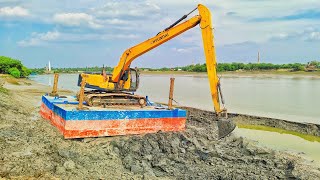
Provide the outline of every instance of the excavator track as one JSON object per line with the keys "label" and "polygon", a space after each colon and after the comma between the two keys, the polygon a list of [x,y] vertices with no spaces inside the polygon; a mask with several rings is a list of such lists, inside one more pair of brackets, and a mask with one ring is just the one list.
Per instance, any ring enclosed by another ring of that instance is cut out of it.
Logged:
{"label": "excavator track", "polygon": [[142,107],[146,106],[146,98],[138,95],[134,95],[132,94],[119,92],[115,93],[106,92],[92,91],[86,91],[85,94],[84,99],[86,103],[90,106],[97,107],[116,106],[138,106]]}

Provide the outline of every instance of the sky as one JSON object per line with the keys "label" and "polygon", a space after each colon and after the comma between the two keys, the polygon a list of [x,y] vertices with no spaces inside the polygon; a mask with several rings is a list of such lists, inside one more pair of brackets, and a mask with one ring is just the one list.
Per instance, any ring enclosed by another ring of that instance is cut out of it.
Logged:
{"label": "sky", "polygon": [[[50,60],[53,67],[75,67],[98,66],[104,65],[113,67],[117,64],[122,53],[127,49],[154,36],[194,8],[200,3],[206,6],[211,10],[214,29],[217,57],[218,62],[241,62],[245,63],[256,62],[259,50],[261,62],[274,63],[285,63],[300,62],[304,63],[313,60],[320,60],[320,0],[292,0],[288,1],[270,0],[157,0],[137,0],[133,1],[123,0],[116,1],[112,0],[34,0],[30,1],[20,0],[0,0],[0,55],[12,57],[21,60],[27,67],[34,68],[44,67]],[[182,66],[194,63],[205,63],[200,28],[196,26],[190,30],[147,53],[139,57],[132,63],[132,67],[150,67],[154,68]],[[191,15],[187,18],[197,15],[197,11]]]}

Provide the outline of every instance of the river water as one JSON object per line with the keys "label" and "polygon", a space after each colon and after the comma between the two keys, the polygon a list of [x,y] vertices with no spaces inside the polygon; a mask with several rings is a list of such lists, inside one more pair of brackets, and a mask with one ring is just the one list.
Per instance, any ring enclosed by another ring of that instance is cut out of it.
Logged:
{"label": "river water", "polygon": [[[281,77],[274,76],[270,77],[222,77],[221,80],[223,93],[228,111],[238,113],[276,118],[299,122],[307,122],[320,124],[320,78],[310,78],[282,76]],[[208,80],[205,75],[140,75],[140,86],[136,94],[148,96],[151,101],[168,103],[170,77],[175,77],[174,95],[174,99],[179,105],[190,106],[207,110],[213,110],[213,106],[211,98]],[[275,132],[269,132],[258,130],[253,130],[238,128],[235,132],[240,135],[259,142],[259,144],[281,150],[285,150],[297,152],[303,152],[309,158],[317,161],[320,165],[320,143],[307,141],[297,136],[286,134],[282,134]],[[75,91],[79,90],[77,84],[78,74],[60,74],[58,87]],[[29,78],[43,84],[52,85],[53,81],[53,75],[36,75]]]}

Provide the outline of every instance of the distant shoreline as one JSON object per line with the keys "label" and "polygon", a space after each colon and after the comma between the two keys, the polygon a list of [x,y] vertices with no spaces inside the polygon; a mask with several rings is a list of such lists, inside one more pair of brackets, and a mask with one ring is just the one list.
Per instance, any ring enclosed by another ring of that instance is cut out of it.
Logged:
{"label": "distant shoreline", "polygon": [[[291,77],[296,78],[294,77],[301,78],[320,78],[320,73],[319,71],[315,72],[310,72],[298,71],[294,72],[282,71],[231,71],[227,72],[217,72],[218,76],[229,77]],[[197,72],[177,71],[141,71],[139,72],[143,75],[171,75],[169,74],[176,75],[192,75],[207,76],[207,72]]]}
{"label": "distant shoreline", "polygon": [[[320,71],[312,72],[297,71],[293,72],[285,71],[229,71],[227,72],[217,72],[218,76],[227,77],[260,77],[264,78],[271,77],[276,77],[307,78],[320,78]],[[186,75],[203,76],[207,76],[207,72],[199,72],[179,71],[140,71],[141,76],[142,75]],[[66,72],[62,72],[58,74],[79,74],[83,72],[72,72],[64,73]],[[45,75],[43,74],[35,74],[38,75]]]}

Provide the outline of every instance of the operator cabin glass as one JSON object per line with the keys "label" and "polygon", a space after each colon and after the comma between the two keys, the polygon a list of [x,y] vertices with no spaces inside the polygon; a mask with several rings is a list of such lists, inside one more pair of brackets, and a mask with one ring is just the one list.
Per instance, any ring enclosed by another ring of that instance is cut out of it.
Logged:
{"label": "operator cabin glass", "polygon": [[130,89],[136,89],[137,87],[137,72],[134,70],[130,70],[131,74],[130,79],[131,77],[131,84]]}

